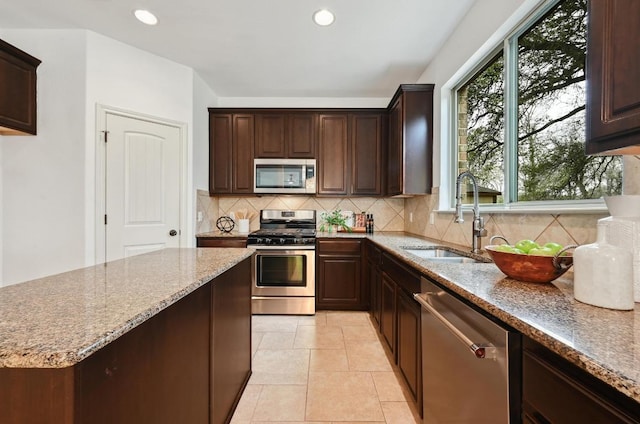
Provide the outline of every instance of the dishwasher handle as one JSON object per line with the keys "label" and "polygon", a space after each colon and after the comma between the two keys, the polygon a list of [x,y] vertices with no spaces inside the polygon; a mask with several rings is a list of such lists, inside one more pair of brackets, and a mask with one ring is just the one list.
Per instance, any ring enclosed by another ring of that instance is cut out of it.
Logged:
{"label": "dishwasher handle", "polygon": [[[414,293],[413,296],[416,301],[436,318],[456,336],[460,341],[466,345],[476,358],[481,359],[495,359],[497,356],[496,347],[489,345],[483,345],[475,343],[449,321],[432,306],[426,301],[420,297],[420,293]],[[427,292],[424,296],[429,296],[433,293]]]}

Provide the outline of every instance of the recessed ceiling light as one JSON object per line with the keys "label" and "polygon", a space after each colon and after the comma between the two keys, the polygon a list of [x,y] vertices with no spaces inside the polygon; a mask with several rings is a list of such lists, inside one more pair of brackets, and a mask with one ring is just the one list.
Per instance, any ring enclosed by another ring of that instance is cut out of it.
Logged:
{"label": "recessed ceiling light", "polygon": [[156,25],[158,21],[157,17],[154,14],[147,10],[142,9],[134,10],[134,14],[137,19],[143,23],[149,25]]}
{"label": "recessed ceiling light", "polygon": [[334,22],[335,18],[334,14],[330,11],[326,9],[322,9],[317,11],[313,14],[313,19],[315,23],[321,26],[326,26],[330,25]]}

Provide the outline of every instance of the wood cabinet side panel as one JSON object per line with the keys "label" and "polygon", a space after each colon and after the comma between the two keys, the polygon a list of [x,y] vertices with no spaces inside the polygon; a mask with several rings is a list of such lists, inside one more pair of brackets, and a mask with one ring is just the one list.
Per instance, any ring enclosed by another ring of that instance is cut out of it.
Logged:
{"label": "wood cabinet side panel", "polygon": [[71,424],[75,422],[74,413],[74,367],[58,369],[40,369],[0,368],[0,423],[36,424],[43,423],[50,423]]}
{"label": "wood cabinet side panel", "polygon": [[0,94],[0,135],[31,134],[35,135],[37,131],[37,77],[36,70],[41,61],[0,39]]}
{"label": "wood cabinet side panel", "polygon": [[223,424],[229,422],[251,373],[251,263],[249,257],[212,281],[211,311],[212,318],[211,335],[211,342],[212,362],[210,378],[211,383],[210,418],[212,424]]}

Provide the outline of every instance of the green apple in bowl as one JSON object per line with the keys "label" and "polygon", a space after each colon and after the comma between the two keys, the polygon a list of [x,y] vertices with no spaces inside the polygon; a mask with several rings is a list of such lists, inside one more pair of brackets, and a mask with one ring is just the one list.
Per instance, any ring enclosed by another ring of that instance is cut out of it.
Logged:
{"label": "green apple in bowl", "polygon": [[534,248],[529,251],[528,254],[534,256],[553,256],[558,252],[548,247],[537,247],[539,248]]}
{"label": "green apple in bowl", "polygon": [[523,251],[513,246],[507,244],[503,244],[495,247],[495,251],[510,253],[519,254],[526,254]]}
{"label": "green apple in bowl", "polygon": [[542,247],[547,248],[548,248],[552,250],[554,255],[558,253],[559,251],[563,249],[563,247],[561,244],[553,242],[548,242]]}
{"label": "green apple in bowl", "polygon": [[539,244],[532,240],[526,239],[524,239],[519,241],[513,246],[527,254],[533,249],[542,247]]}

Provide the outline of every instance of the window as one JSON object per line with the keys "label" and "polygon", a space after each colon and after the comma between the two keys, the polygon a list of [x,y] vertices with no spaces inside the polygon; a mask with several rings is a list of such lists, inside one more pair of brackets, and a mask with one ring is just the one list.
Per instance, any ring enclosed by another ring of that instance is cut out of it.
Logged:
{"label": "window", "polygon": [[584,152],[585,128],[585,96],[586,20],[587,0],[562,0],[547,2],[543,10],[505,39],[501,48],[488,57],[481,68],[470,74],[455,90],[457,153],[457,172],[469,171],[477,177],[482,202],[508,204],[547,201],[576,201],[597,199],[604,195],[620,194],[622,187],[622,161],[620,156],[586,156]]}

